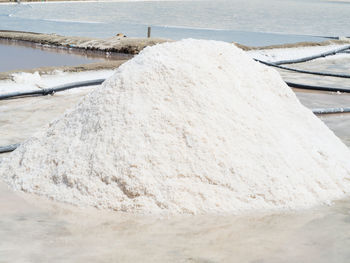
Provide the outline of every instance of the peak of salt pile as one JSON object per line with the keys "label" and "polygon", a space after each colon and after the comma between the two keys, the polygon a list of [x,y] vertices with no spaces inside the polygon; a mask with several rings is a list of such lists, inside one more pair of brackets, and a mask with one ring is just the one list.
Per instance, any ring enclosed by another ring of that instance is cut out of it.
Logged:
{"label": "peak of salt pile", "polygon": [[14,188],[41,195],[57,200],[83,206],[87,205],[130,212],[153,213],[191,213],[236,212],[248,210],[299,208],[326,202],[341,197],[350,192],[350,151],[310,110],[302,106],[290,88],[286,86],[277,72],[255,62],[242,51],[231,44],[213,41],[184,40],[174,43],[167,43],[144,49],[138,56],[121,66],[111,78],[87,96],[73,109],[51,124],[45,133],[39,134],[27,141],[1,163],[0,173],[4,180]]}

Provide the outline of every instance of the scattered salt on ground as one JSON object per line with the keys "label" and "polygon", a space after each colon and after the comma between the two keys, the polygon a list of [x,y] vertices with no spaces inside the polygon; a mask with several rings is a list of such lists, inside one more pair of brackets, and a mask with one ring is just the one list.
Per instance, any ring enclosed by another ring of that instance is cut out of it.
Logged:
{"label": "scattered salt on ground", "polygon": [[76,107],[57,120],[51,123],[45,133],[38,134],[24,143],[0,164],[0,175],[13,188],[81,206],[87,205],[130,212],[151,213],[196,213],[237,212],[250,210],[302,208],[340,198],[350,192],[350,151],[311,111],[302,106],[290,88],[286,86],[277,72],[255,62],[242,51],[230,44],[216,41],[184,40],[179,42],[162,44],[146,49],[133,59],[121,66],[111,78],[84,98]]}
{"label": "scattered salt on ground", "polygon": [[[247,51],[248,54],[253,58],[269,62],[274,62],[278,61],[285,60],[297,59],[311,56],[330,51],[347,46],[348,45],[329,45],[327,46],[315,46],[307,47],[285,48],[268,49],[260,50],[255,50]],[[322,59],[334,59],[345,58],[350,57],[349,54],[341,54],[341,53],[334,56],[328,56],[325,58],[319,58]]]}
{"label": "scattered salt on ground", "polygon": [[20,72],[22,73],[15,73],[12,75],[13,79],[13,83],[14,82],[18,84],[36,84],[40,84],[41,80],[41,77],[39,73],[38,72],[32,73]]}
{"label": "scattered salt on ground", "polygon": [[97,71],[73,72],[68,72],[56,71],[51,74],[40,75],[38,72],[32,73],[28,73],[24,72],[12,74],[12,80],[4,80],[0,81],[0,94],[19,91],[26,91],[33,90],[41,88],[49,88],[68,83],[79,81],[91,80],[96,79],[107,78],[114,74],[114,70],[95,70]]}

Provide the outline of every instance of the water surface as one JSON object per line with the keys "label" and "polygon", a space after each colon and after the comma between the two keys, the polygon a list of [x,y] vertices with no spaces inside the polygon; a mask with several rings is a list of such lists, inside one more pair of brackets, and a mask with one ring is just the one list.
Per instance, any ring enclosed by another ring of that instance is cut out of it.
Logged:
{"label": "water surface", "polygon": [[71,52],[67,49],[50,48],[37,45],[33,45],[13,41],[4,40],[0,39],[0,72],[15,70],[22,70],[40,67],[59,66],[70,66],[104,61],[105,57],[94,55],[96,56],[89,55],[86,53]]}
{"label": "water surface", "polygon": [[130,36],[140,37],[146,36],[147,26],[153,26],[152,35],[158,37],[164,37],[176,39],[191,37],[232,41],[250,45],[261,45],[312,40],[316,41],[321,40],[316,36],[343,36],[350,35],[348,27],[350,20],[350,5],[334,1],[318,0],[224,0],[210,1],[197,0],[193,1],[166,1],[112,2],[101,2],[39,3],[29,3],[18,5],[0,5],[0,21],[1,29],[19,30],[70,35],[101,37],[110,37],[120,32]]}

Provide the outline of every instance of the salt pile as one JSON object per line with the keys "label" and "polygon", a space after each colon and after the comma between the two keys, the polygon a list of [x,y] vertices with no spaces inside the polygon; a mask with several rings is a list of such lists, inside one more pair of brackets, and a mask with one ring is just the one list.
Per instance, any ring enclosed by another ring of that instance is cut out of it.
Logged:
{"label": "salt pile", "polygon": [[310,110],[302,106],[290,88],[286,86],[277,72],[255,62],[242,51],[230,44],[216,41],[184,40],[179,42],[163,44],[147,48],[134,58],[120,67],[112,77],[82,100],[79,105],[51,124],[45,133],[38,134],[23,144],[5,160],[1,163],[0,174],[6,182],[14,188],[81,206],[92,206],[130,212],[151,213],[196,213],[237,212],[250,210],[302,208],[340,198],[350,192],[350,151]]}

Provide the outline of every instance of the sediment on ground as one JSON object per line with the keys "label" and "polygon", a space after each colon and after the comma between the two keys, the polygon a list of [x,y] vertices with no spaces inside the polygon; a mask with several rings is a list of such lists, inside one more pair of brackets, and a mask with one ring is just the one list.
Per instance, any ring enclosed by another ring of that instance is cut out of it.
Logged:
{"label": "sediment on ground", "polygon": [[0,80],[2,80],[11,79],[13,74],[15,73],[22,72],[32,73],[37,72],[41,75],[44,74],[49,74],[55,71],[70,72],[77,72],[93,70],[98,70],[113,69],[117,68],[122,64],[128,60],[117,60],[115,61],[109,61],[86,64],[85,64],[74,66],[60,66],[42,67],[24,70],[16,70],[4,72],[0,72]]}
{"label": "sediment on ground", "polygon": [[[46,34],[34,32],[0,30],[0,39],[5,39],[19,41],[27,41],[33,43],[45,45],[61,46],[69,48],[74,48],[88,50],[95,50],[109,52],[116,52],[130,54],[138,54],[141,50],[147,46],[153,46],[153,45],[165,42],[171,42],[174,40],[158,38],[132,38],[115,36],[110,38],[103,39],[95,38],[72,36],[63,36],[55,34]],[[323,46],[339,44],[350,44],[350,38],[343,38],[341,39],[332,39],[321,42],[303,42],[256,47],[252,46],[248,46],[233,42],[238,47],[246,51],[253,50],[275,49],[280,48],[287,48],[308,47]]]}
{"label": "sediment on ground", "polygon": [[[69,1],[73,2],[78,0],[44,0],[46,2],[56,2]],[[0,3],[14,3],[18,1],[15,0],[0,0]],[[43,0],[21,0],[20,2],[43,2]]]}
{"label": "sediment on ground", "polygon": [[172,40],[168,40],[159,38],[137,38],[121,37],[115,36],[110,38],[102,39],[85,37],[71,36],[63,36],[55,34],[47,34],[31,32],[0,30],[0,39],[4,39],[26,41],[39,44],[46,45],[61,46],[71,48],[83,49],[88,50],[96,50],[110,52],[116,52],[130,54],[138,54],[141,50],[147,46],[152,46],[156,44],[166,42]]}

